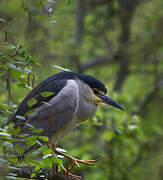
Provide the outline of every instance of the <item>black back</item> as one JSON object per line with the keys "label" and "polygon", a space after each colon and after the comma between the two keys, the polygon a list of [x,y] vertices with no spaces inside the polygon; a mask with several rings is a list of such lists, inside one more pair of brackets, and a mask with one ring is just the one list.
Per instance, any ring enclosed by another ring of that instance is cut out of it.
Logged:
{"label": "black back", "polygon": [[[24,116],[33,109],[38,108],[41,104],[42,106],[42,102],[47,102],[52,98],[57,95],[60,90],[65,86],[66,86],[68,78],[69,79],[79,79],[86,83],[92,88],[96,88],[105,93],[107,92],[107,90],[104,85],[101,81],[91,76],[86,74],[82,74],[69,71],[65,71],[67,72],[61,72],[54,75],[50,77],[43,81],[30,92],[25,98],[20,105],[15,115],[15,116],[17,115]],[[44,97],[40,94],[43,92],[52,92],[52,94],[48,96]],[[36,99],[34,100],[37,102],[30,106],[29,106],[28,102],[32,99]],[[16,117],[15,120],[16,125],[18,121]]]}

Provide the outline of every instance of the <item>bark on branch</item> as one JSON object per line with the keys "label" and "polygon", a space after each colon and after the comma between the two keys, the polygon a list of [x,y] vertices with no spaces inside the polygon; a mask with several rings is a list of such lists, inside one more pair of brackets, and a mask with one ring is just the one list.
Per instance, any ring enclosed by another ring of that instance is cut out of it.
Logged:
{"label": "bark on branch", "polygon": [[142,102],[139,107],[139,113],[145,113],[146,111],[146,109],[148,105],[156,96],[160,90],[161,89],[163,88],[163,79],[160,80],[155,83],[155,87],[154,88],[151,92],[149,92]]}
{"label": "bark on branch", "polygon": [[11,174],[15,174],[15,177],[27,178],[31,179],[37,179],[42,180],[42,179],[55,180],[83,180],[81,179],[69,176],[64,175],[60,173],[55,173],[51,170],[45,169],[41,169],[42,172],[40,173],[36,173],[36,175],[32,178],[31,177],[31,175],[34,171],[34,167],[28,166],[25,166],[21,167],[10,167],[8,173]]}

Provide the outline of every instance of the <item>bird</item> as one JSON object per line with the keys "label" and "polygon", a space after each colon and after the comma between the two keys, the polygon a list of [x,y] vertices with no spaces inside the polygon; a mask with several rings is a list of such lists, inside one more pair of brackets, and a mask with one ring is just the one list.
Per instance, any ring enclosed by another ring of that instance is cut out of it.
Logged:
{"label": "bird", "polygon": [[[30,132],[26,126],[26,122],[31,125],[36,129],[42,129],[41,135],[49,138],[47,145],[51,149],[54,156],[57,154],[63,155],[66,158],[70,159],[73,163],[70,169],[72,170],[73,166],[76,165],[80,168],[79,163],[91,165],[95,163],[95,160],[81,160],[74,158],[67,154],[60,152],[55,149],[57,143],[65,136],[72,131],[73,128],[80,123],[94,117],[97,111],[100,104],[105,104],[110,105],[123,111],[123,107],[107,95],[107,89],[102,81],[97,79],[91,75],[73,72],[71,71],[64,71],[51,76],[43,81],[34,88],[24,99],[20,104],[15,114],[14,123],[14,128],[21,127],[21,132],[27,132],[32,135],[37,135],[36,133]],[[41,145],[35,144],[28,149],[37,149]],[[63,169],[66,173],[66,170],[63,165]],[[69,175],[72,175],[69,170]],[[19,118],[23,116],[25,120],[23,118]]]}

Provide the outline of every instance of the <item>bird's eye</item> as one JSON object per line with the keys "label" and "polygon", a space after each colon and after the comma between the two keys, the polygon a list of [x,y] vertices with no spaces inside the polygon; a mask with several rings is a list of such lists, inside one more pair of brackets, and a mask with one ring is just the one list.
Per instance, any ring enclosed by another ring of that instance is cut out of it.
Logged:
{"label": "bird's eye", "polygon": [[93,90],[96,95],[100,93],[96,90]]}

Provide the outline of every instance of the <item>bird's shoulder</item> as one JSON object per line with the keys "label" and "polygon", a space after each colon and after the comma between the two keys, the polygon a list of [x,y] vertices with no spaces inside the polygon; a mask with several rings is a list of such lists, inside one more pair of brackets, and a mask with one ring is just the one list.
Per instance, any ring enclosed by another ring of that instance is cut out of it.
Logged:
{"label": "bird's shoulder", "polygon": [[19,106],[15,114],[15,118],[18,115],[22,116],[26,116],[32,113],[34,110],[35,109],[41,106],[43,102],[47,102],[49,101],[59,93],[67,84],[67,80],[63,78],[61,79],[59,79],[54,75],[50,77],[43,81],[34,88],[24,99]]}
{"label": "bird's shoulder", "polygon": [[[72,120],[75,112],[77,108],[79,99],[79,89],[78,85],[75,80],[67,80],[65,86],[60,90],[58,94],[54,96],[47,102],[41,102],[41,105],[36,108],[33,108],[33,112],[27,116],[28,123],[33,125],[36,129],[41,129],[45,130],[41,134],[46,135],[49,137],[54,133],[67,124]],[[20,125],[22,121],[16,121],[15,123],[15,127],[19,126]]]}

